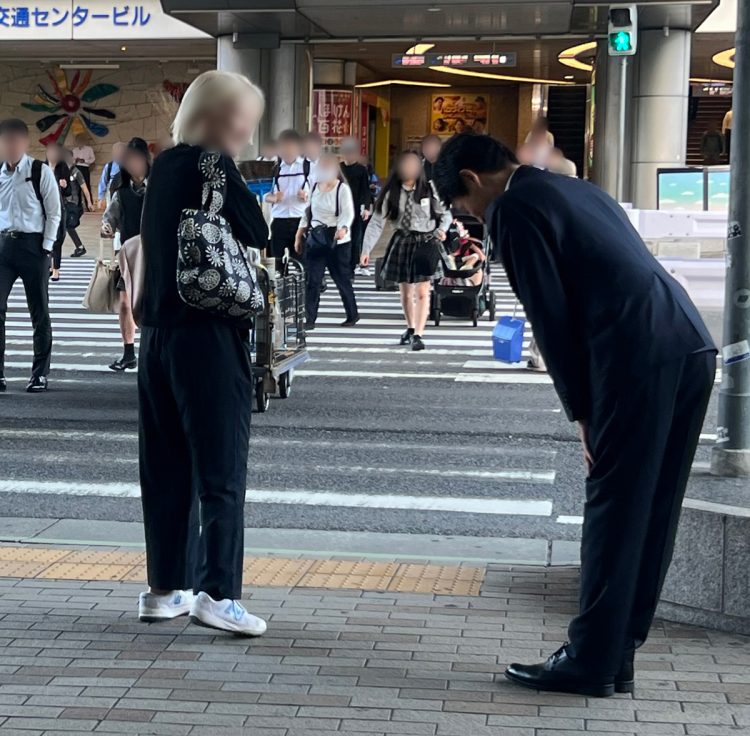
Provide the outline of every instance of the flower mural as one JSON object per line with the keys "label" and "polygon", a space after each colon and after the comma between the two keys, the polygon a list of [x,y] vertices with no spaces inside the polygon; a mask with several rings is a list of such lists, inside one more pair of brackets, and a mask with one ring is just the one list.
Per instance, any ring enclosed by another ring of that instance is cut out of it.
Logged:
{"label": "flower mural", "polygon": [[87,131],[99,137],[106,136],[110,129],[105,125],[92,119],[91,116],[113,120],[116,114],[107,109],[91,107],[90,104],[110,95],[120,89],[114,84],[100,83],[89,86],[92,75],[91,70],[75,71],[69,81],[66,70],[58,68],[47,74],[52,84],[52,92],[39,84],[32,103],[22,103],[23,107],[32,111],[49,113],[35,122],[40,132],[51,131],[39,139],[42,145],[57,142],[63,143],[70,132],[74,136]]}

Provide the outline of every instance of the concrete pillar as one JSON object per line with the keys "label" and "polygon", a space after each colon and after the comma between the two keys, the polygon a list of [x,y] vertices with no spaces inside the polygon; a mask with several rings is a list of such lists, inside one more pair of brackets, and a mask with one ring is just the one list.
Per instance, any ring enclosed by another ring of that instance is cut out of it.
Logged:
{"label": "concrete pillar", "polygon": [[[619,58],[609,57],[607,50],[607,40],[602,40],[598,44],[593,76],[594,114],[594,140],[592,180],[612,196],[616,196],[619,172],[618,157],[618,144],[620,132],[621,71]],[[627,107],[624,152],[623,161],[628,163],[631,159],[632,104],[630,104],[632,92],[633,64],[631,58],[625,93]],[[625,164],[623,195],[623,201],[630,201],[630,185],[629,166]]]}
{"label": "concrete pillar", "polygon": [[[262,78],[262,51],[258,49],[238,49],[234,47],[233,37],[230,35],[217,37],[217,69],[243,74],[256,84],[263,87]],[[242,160],[254,160],[258,155],[260,135],[256,135],[253,142],[249,144],[239,157]]]}
{"label": "concrete pillar", "polygon": [[635,207],[653,209],[657,202],[656,172],[658,168],[683,166],[685,162],[687,137],[691,31],[679,29],[646,29],[639,32],[638,50],[634,65],[633,96],[635,120],[633,129],[631,178],[632,200]]}
{"label": "concrete pillar", "polygon": [[274,136],[286,129],[296,129],[303,133],[307,131],[309,124],[309,111],[311,92],[311,72],[307,49],[301,44],[282,43],[278,48],[269,51],[269,69],[267,94],[268,128],[270,135]]}

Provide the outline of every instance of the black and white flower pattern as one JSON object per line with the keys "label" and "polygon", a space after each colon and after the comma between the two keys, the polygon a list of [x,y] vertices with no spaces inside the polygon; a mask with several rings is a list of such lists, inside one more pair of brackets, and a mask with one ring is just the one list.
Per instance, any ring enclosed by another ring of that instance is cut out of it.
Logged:
{"label": "black and white flower pattern", "polygon": [[225,197],[227,176],[218,153],[203,153],[199,165],[204,180],[201,209],[183,209],[178,230],[177,284],[180,295],[187,304],[217,315],[245,321],[265,308],[265,298],[258,281],[255,265],[258,261],[258,253],[251,248],[245,248],[235,238],[229,224],[221,214]]}

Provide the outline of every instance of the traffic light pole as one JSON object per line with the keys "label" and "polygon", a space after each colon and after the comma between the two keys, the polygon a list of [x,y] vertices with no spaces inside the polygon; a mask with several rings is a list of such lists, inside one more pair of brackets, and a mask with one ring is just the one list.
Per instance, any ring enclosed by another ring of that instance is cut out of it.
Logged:
{"label": "traffic light pole", "polygon": [[730,197],[722,359],[722,380],[719,396],[718,437],[712,453],[711,470],[716,475],[740,477],[750,476],[750,342],[750,2],[740,1],[738,7],[733,95],[733,130],[731,150]]}
{"label": "traffic light pole", "polygon": [[623,55],[620,59],[620,79],[619,102],[618,139],[618,164],[616,196],[618,202],[623,202],[624,196],[625,168],[625,147],[626,125],[627,97],[627,67],[628,57]]}

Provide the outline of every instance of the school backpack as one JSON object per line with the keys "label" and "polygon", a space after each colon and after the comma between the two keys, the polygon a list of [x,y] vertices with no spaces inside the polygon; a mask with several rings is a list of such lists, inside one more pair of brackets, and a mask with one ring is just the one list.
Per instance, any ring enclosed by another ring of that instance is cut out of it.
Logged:
{"label": "school backpack", "polygon": [[[281,163],[279,160],[274,166],[272,174],[274,185],[277,191],[280,189],[280,178],[282,177],[299,176],[299,174],[287,174],[283,175],[280,173],[281,169]],[[302,174],[304,178],[301,190],[309,183],[309,178],[311,170],[311,161],[305,157],[303,160],[303,169]]]}

